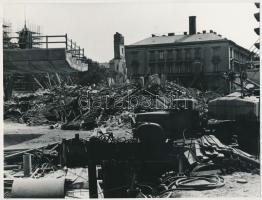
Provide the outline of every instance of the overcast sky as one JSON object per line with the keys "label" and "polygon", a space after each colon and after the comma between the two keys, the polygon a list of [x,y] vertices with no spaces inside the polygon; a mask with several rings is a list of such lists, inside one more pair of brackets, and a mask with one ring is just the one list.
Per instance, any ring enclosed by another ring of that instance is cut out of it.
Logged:
{"label": "overcast sky", "polygon": [[103,2],[75,3],[7,3],[8,1],[4,4],[4,19],[12,22],[13,31],[16,31],[23,26],[26,15],[27,23],[31,24],[40,25],[42,34],[63,34],[67,33],[69,37],[76,41],[80,46],[85,48],[86,55],[87,57],[100,62],[107,62],[113,58],[113,33],[118,32],[123,34],[125,38],[125,44],[128,45],[148,37],[153,33],[162,34],[170,32],[181,33],[188,30],[188,16],[192,15],[196,15],[197,31],[208,30],[212,30],[248,49],[258,38],[253,29],[258,26],[253,14],[258,11],[252,1],[242,1],[227,3],[225,0],[218,3],[203,1],[196,3],[177,1],[159,1],[155,0],[151,2],[145,1],[141,2],[137,1],[126,1],[122,2],[112,1],[108,3]]}

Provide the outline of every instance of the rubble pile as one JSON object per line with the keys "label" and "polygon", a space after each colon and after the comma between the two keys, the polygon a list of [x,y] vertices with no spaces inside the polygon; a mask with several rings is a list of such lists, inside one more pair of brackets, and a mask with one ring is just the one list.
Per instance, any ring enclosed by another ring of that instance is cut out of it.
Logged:
{"label": "rubble pile", "polygon": [[[201,113],[207,112],[207,102],[219,96],[220,95],[212,92],[202,92],[196,89],[188,88],[183,87],[173,82],[166,82],[165,87],[158,85],[147,86],[142,87],[136,84],[126,84],[119,87],[110,87],[102,85],[92,86],[87,86],[83,87],[78,85],[66,85],[49,89],[40,89],[34,93],[16,95],[10,100],[5,102],[4,109],[4,118],[13,120],[30,125],[42,125],[46,124],[51,125],[50,128],[55,128],[60,127],[63,129],[69,129],[80,130],[78,129],[90,130],[109,121],[115,120],[118,125],[129,121],[127,115],[139,112],[152,111],[160,109],[170,109],[170,96],[177,99],[179,98],[196,99],[198,103],[198,108]],[[162,107],[157,106],[160,103]]]}
{"label": "rubble pile", "polygon": [[166,94],[172,94],[176,96],[174,97],[181,98],[187,98],[191,99],[192,98],[197,100],[198,102],[198,106],[199,110],[203,113],[207,112],[207,105],[209,101],[216,98],[221,97],[221,95],[217,93],[210,91],[201,92],[200,90],[193,88],[186,88],[173,82],[167,82],[166,86],[165,84]]}

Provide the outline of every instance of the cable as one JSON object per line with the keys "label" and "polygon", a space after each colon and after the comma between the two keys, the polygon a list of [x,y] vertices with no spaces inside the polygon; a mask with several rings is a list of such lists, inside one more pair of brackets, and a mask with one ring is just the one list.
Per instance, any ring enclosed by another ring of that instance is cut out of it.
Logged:
{"label": "cable", "polygon": [[153,188],[151,186],[143,184],[135,184],[142,189],[140,190],[142,190],[144,189],[140,187],[142,187],[146,188],[150,190],[151,194],[153,193]]}
{"label": "cable", "polygon": [[[178,189],[193,189],[200,190],[211,189],[220,187],[224,186],[224,180],[222,177],[215,175],[209,175],[207,176],[203,176],[189,177],[181,178],[177,180],[176,179],[175,185],[176,185]],[[192,183],[195,181],[200,181],[198,180],[203,180],[208,182],[210,183],[197,184],[199,185],[193,184],[189,184]]]}
{"label": "cable", "polygon": [[[164,198],[170,198],[172,194],[172,192],[179,190],[205,190],[217,188],[224,186],[224,180],[221,176],[213,175],[205,175],[207,176],[203,176],[185,177],[168,177],[168,180],[163,181],[166,182],[170,180],[170,179],[174,179],[173,180],[168,186],[169,189],[161,192],[160,194],[155,197],[160,198],[166,197]],[[202,180],[206,181],[209,183],[195,184],[192,182],[196,181],[200,181]],[[168,192],[167,196],[164,195]],[[172,187],[175,185],[175,188]]]}

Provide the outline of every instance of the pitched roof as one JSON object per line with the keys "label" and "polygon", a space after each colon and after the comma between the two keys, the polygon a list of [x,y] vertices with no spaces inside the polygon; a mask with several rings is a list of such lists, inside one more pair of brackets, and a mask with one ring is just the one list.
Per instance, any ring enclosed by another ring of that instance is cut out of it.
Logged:
{"label": "pitched roof", "polygon": [[187,35],[183,35],[165,36],[158,36],[150,37],[132,44],[128,45],[129,46],[151,45],[158,44],[166,44],[177,43],[196,42],[206,41],[219,40],[226,40],[226,39],[214,33],[200,33],[202,34]]}

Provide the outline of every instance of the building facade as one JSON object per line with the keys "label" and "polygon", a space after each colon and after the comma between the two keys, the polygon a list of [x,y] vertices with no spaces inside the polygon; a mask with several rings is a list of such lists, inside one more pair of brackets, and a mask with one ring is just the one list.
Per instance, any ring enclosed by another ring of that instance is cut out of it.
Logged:
{"label": "building facade", "polygon": [[229,71],[240,71],[245,66],[244,63],[249,60],[250,54],[248,50],[225,38],[211,30],[207,33],[206,31],[196,33],[195,16],[189,18],[189,34],[185,33],[182,35],[175,35],[173,32],[166,35],[159,36],[153,35],[149,38],[143,40],[130,45],[126,46],[126,54],[127,72],[129,78],[152,75],[153,74],[165,75],[168,80],[175,80],[180,83],[190,87],[199,87],[205,89],[218,89],[225,84],[222,74]]}

